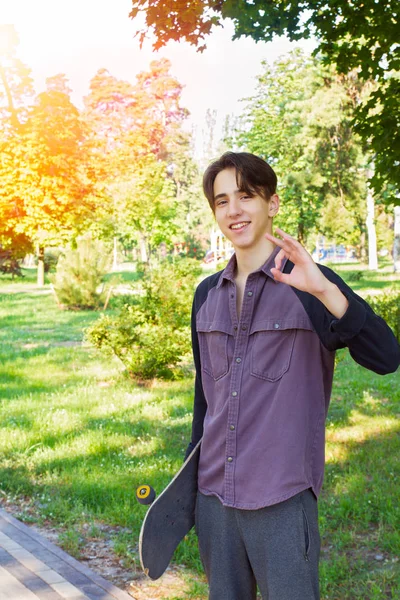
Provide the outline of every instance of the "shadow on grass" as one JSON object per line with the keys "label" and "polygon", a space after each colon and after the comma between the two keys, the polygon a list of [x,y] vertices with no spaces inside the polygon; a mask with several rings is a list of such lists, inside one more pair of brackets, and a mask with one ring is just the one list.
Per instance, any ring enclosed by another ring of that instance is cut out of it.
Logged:
{"label": "shadow on grass", "polygon": [[[52,511],[60,510],[67,521],[73,515],[77,521],[76,506],[83,507],[94,514],[108,513],[116,524],[132,527],[138,533],[144,507],[139,506],[136,499],[136,488],[143,483],[151,484],[159,494],[182,465],[185,446],[189,440],[190,426],[186,423],[175,423],[168,418],[162,422],[149,418],[140,417],[130,422],[116,421],[111,417],[99,419],[87,419],[83,424],[68,432],[43,434],[39,431],[30,437],[30,448],[11,448],[3,454],[0,475],[1,488],[10,493],[31,496],[34,490],[36,496],[50,495],[59,508],[53,507]],[[31,428],[32,422],[29,418],[22,423],[18,422],[18,427]],[[62,450],[64,457],[53,456]],[[148,441],[143,444],[139,443],[141,439]]]}
{"label": "shadow on grass", "polygon": [[395,404],[400,401],[400,371],[382,376],[370,371],[355,363],[346,349],[339,352],[339,363],[335,371],[331,401],[326,425],[339,426],[348,425],[351,414],[355,409],[368,416],[381,415],[392,415]]}
{"label": "shadow on grass", "polygon": [[[400,453],[400,422],[389,431],[372,434],[363,442],[347,441],[346,446],[346,459],[327,464],[323,489],[319,503],[320,522],[322,538],[321,577],[322,597],[334,600],[353,600],[357,598],[395,598],[400,590],[400,572],[396,560],[400,553],[399,512],[398,498],[399,490],[396,476],[397,458]],[[374,590],[380,592],[374,596]]]}

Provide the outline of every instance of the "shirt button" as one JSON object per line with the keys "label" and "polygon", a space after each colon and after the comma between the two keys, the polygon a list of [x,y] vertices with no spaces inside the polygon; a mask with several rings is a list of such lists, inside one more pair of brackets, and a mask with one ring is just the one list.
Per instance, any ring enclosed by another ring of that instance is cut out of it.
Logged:
{"label": "shirt button", "polygon": [[241,360],[243,360],[239,357],[236,358],[236,363],[241,363]]}
{"label": "shirt button", "polygon": [[247,295],[250,297],[254,294],[253,293],[252,291],[248,291]]}
{"label": "shirt button", "polygon": [[234,326],[233,330],[234,328],[234,331],[237,331],[238,327],[236,326]]}
{"label": "shirt button", "polygon": [[246,325],[242,325],[242,330],[245,331],[247,330],[247,326]]}
{"label": "shirt button", "polygon": [[280,327],[279,323],[275,323],[274,326],[275,329],[278,329]]}
{"label": "shirt button", "polygon": [[230,425],[230,430],[233,431],[235,430],[235,426],[234,425]]}
{"label": "shirt button", "polygon": [[233,457],[229,457],[228,456],[227,461],[231,463],[233,461]]}
{"label": "shirt button", "polygon": [[233,391],[232,394],[233,397],[236,397],[238,395],[237,391]]}

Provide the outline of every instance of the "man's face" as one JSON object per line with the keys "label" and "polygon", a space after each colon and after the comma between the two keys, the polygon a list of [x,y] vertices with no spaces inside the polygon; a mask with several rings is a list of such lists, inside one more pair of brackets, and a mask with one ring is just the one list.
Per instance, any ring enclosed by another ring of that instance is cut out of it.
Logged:
{"label": "man's face", "polygon": [[265,245],[265,233],[272,231],[272,218],[276,213],[280,201],[275,193],[268,201],[258,195],[249,196],[238,188],[235,168],[222,170],[216,177],[214,183],[214,195],[215,217],[222,232],[232,243],[235,249],[256,249]]}

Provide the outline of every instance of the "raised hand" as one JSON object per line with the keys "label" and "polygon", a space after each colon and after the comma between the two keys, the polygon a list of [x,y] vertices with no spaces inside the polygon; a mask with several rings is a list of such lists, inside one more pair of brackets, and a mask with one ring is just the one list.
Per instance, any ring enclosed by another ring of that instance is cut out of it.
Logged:
{"label": "raised hand", "polygon": [[[264,236],[269,240],[281,248],[275,258],[275,268],[271,268],[271,272],[275,280],[289,285],[299,290],[307,292],[317,297],[335,317],[342,318],[348,307],[348,301],[336,285],[331,282],[325,277],[304,247],[295,239],[278,228],[277,227],[276,232],[280,237],[280,239],[268,233]],[[289,274],[285,274],[280,271],[282,261],[286,258],[295,265]]]}
{"label": "raised hand", "polygon": [[[266,233],[266,238],[281,248],[275,259],[275,267],[271,271],[276,281],[288,284],[300,290],[308,292],[312,294],[320,294],[325,292],[327,288],[331,285],[329,281],[322,273],[313,260],[311,256],[303,246],[295,239],[281,230],[277,228],[276,232],[282,239],[277,238],[270,234]],[[282,261],[286,258],[295,264],[290,274],[283,274],[280,270]]]}

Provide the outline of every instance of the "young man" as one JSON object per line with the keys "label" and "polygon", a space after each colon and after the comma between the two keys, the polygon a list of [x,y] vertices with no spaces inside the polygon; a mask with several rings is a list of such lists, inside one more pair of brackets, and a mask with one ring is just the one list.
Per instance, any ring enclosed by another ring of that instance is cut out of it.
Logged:
{"label": "young man", "polygon": [[235,252],[225,269],[205,279],[197,288],[193,304],[192,333],[196,376],[192,438],[188,453],[202,437],[199,466],[196,523],[200,552],[208,580],[211,600],[251,600],[255,598],[257,583],[264,600],[314,600],[319,598],[318,584],[319,536],[317,518],[317,498],[321,489],[324,469],[324,426],[331,392],[335,350],[347,346],[355,361],[380,374],[396,371],[399,363],[399,346],[389,327],[331,269],[315,264],[310,255],[295,239],[278,229],[279,238],[272,236],[272,222],[279,209],[276,174],[265,161],[249,153],[226,153],[206,170],[203,181],[204,191],[221,231],[233,244]]}

